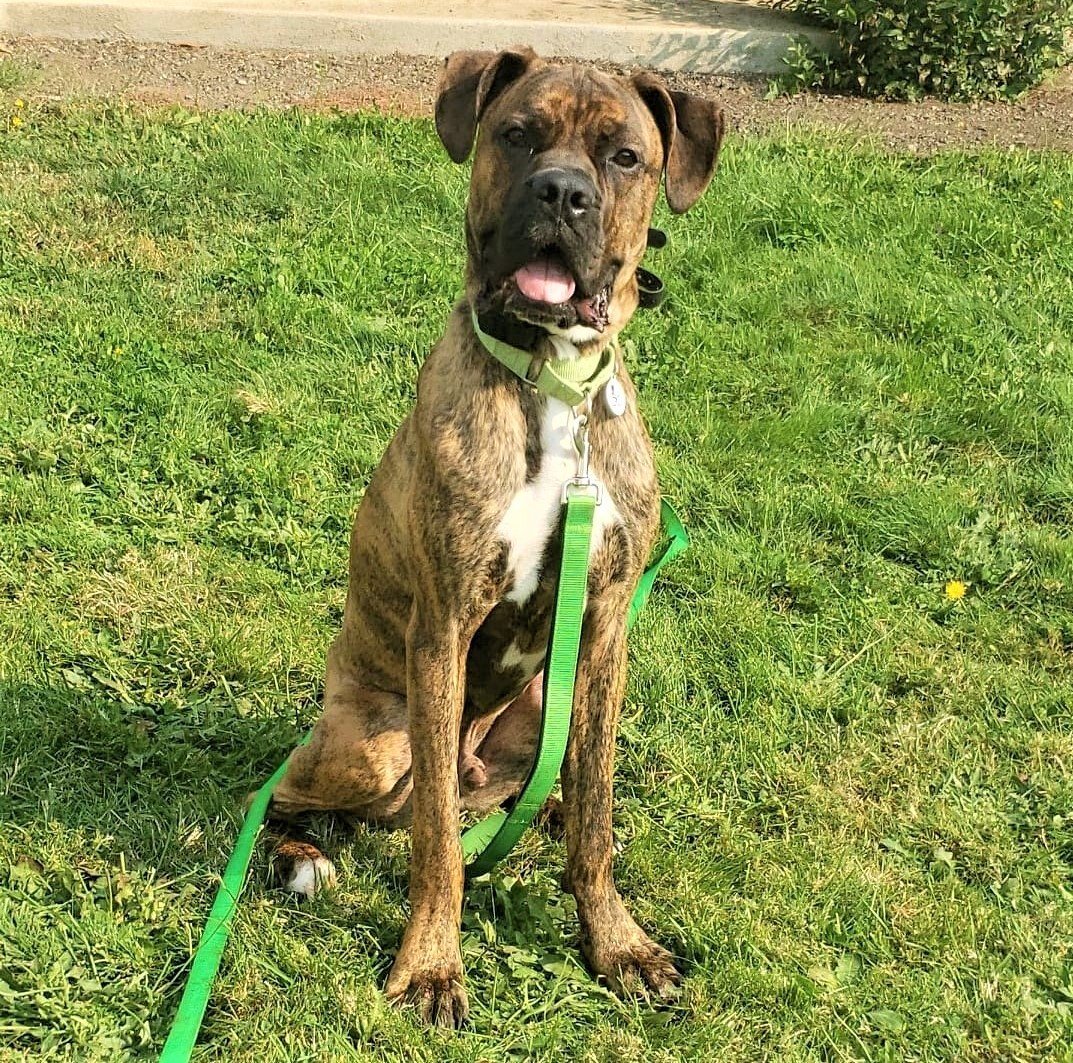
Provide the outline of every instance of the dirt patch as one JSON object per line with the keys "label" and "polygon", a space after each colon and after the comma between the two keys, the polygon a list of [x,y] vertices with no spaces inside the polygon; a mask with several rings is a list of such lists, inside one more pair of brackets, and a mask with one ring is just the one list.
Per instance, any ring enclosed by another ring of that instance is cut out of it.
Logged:
{"label": "dirt patch", "polygon": [[[203,109],[295,106],[323,110],[376,109],[398,114],[430,116],[441,61],[425,57],[339,57],[286,52],[236,52],[192,45],[145,44],[125,41],[72,41],[52,39],[0,38],[0,54],[35,70],[35,78],[26,95],[53,100],[75,97],[122,96],[154,105],[177,104]],[[1073,152],[1073,70],[1069,70],[1016,103],[946,104],[932,101],[910,104],[867,101],[852,97],[813,94],[769,100],[765,78],[676,74],[667,75],[672,85],[721,99],[734,128],[745,133],[770,132],[794,127],[839,129],[878,139],[893,148],[926,153],[948,147],[1051,148]]]}

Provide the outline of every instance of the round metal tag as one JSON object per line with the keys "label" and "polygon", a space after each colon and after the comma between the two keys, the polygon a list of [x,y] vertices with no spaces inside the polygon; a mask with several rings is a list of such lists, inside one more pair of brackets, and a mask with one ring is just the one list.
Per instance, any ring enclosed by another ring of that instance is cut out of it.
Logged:
{"label": "round metal tag", "polygon": [[603,390],[604,403],[609,413],[615,417],[621,416],[627,410],[627,399],[625,391],[622,385],[614,375],[608,381]]}

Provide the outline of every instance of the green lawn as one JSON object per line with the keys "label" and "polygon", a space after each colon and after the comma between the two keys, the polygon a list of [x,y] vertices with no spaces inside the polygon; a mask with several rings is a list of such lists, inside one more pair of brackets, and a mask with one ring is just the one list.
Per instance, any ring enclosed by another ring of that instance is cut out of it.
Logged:
{"label": "green lawn", "polygon": [[[634,373],[656,444],[664,487],[690,526],[695,548],[671,567],[631,638],[632,666],[618,765],[619,883],[640,920],[679,955],[688,977],[680,1006],[662,1013],[615,1001],[579,967],[573,911],[558,890],[562,845],[534,834],[497,876],[468,890],[464,928],[473,1029],[457,1037],[422,1031],[378,995],[406,916],[406,834],[331,831],[341,888],[308,906],[271,890],[259,856],[205,1025],[198,1059],[238,1061],[409,1060],[745,1061],[1073,1060],[1073,158],[1021,153],[914,158],[815,134],[729,141],[714,187],[693,214],[667,222],[672,244],[652,259],[671,289],[671,310],[636,320]],[[17,104],[18,78],[4,77],[0,94],[0,1059],[149,1059],[164,1037],[246,793],[269,773],[315,716],[324,655],[341,616],[349,516],[387,440],[412,400],[415,374],[460,287],[465,170],[447,163],[428,123],[369,116],[241,115]]]}

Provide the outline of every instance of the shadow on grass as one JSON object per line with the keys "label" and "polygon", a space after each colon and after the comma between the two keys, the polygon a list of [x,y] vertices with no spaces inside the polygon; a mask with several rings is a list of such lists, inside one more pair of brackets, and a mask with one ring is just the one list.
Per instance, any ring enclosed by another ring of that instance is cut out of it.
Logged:
{"label": "shadow on grass", "polygon": [[[19,1045],[34,1053],[46,1045],[117,1046],[136,1054],[162,1041],[185,985],[192,952],[238,831],[245,794],[269,775],[299,738],[298,727],[277,717],[250,717],[225,700],[131,705],[92,691],[3,682],[0,686],[0,752],[11,771],[0,801],[0,929],[10,928],[12,977],[23,990],[46,993],[52,1012],[20,1015]],[[362,992],[380,992],[405,923],[409,844],[405,832],[377,830],[319,814],[302,825],[339,866],[340,887],[311,904],[269,886],[266,844],[259,843],[203,1036],[206,1043],[226,1037],[229,994],[251,992],[268,1002],[289,999],[291,978],[312,979],[334,991],[343,957]],[[626,1014],[582,965],[574,901],[558,887],[559,854],[516,877],[508,865],[467,887],[462,925],[462,943],[477,1028],[490,1029],[520,1007],[518,994],[536,993],[524,1010],[528,1023],[550,1021],[563,1000],[592,1014]],[[124,983],[123,1007],[113,1007],[107,986]],[[106,977],[85,974],[85,954]],[[681,956],[689,952],[675,938],[667,941]],[[69,964],[57,983],[56,964]]]}
{"label": "shadow on grass", "polygon": [[[123,703],[96,690],[75,690],[57,686],[0,683],[0,748],[10,776],[0,795],[0,820],[18,829],[31,848],[47,848],[63,834],[105,842],[96,847],[175,879],[223,868],[240,826],[247,794],[258,788],[296,744],[301,734],[295,724],[280,717],[246,715],[226,700],[160,701],[153,705]],[[312,825],[316,837],[332,849],[354,844],[357,858],[375,860],[382,835],[320,816]]]}

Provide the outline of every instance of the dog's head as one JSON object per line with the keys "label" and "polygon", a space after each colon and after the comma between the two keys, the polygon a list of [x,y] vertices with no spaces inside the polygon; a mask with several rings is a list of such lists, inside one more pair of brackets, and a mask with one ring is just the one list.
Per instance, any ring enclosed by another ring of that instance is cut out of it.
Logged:
{"label": "dog's head", "polygon": [[467,213],[467,294],[482,317],[553,331],[582,344],[612,337],[634,313],[638,300],[635,272],[645,250],[650,219],[664,174],[668,204],[675,213],[687,210],[707,187],[715,166],[724,127],[722,112],[713,102],[670,90],[654,74],[617,78],[588,67],[546,64],[527,48],[499,52],[457,52],[447,58],[435,111],[437,132],[454,162],[465,162],[477,136]]}

